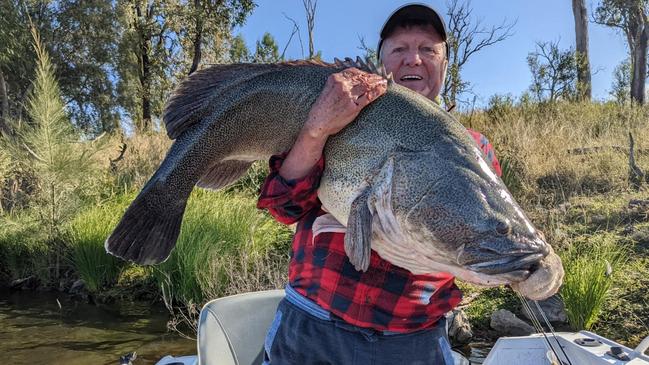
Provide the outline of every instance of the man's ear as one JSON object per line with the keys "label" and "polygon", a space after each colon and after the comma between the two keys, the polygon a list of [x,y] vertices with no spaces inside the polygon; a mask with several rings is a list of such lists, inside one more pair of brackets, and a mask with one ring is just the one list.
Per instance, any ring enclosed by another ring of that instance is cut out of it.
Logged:
{"label": "man's ear", "polygon": [[444,61],[443,70],[441,76],[442,85],[445,83],[447,70],[448,66],[448,60],[447,57]]}

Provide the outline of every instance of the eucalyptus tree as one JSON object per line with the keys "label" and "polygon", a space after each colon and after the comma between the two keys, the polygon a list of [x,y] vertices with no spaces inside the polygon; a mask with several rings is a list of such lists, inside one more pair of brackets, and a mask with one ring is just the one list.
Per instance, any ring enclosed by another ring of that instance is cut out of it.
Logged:
{"label": "eucalyptus tree", "polygon": [[592,92],[591,79],[591,74],[589,58],[589,51],[588,20],[585,0],[572,0],[572,4],[575,26],[576,48],[575,55],[577,59],[577,76],[578,80],[577,89],[577,95],[580,100],[590,100]]}
{"label": "eucalyptus tree", "polygon": [[645,104],[645,84],[647,73],[647,54],[649,43],[649,0],[601,0],[594,13],[594,21],[599,24],[618,29],[625,35],[631,62],[631,83],[630,92],[631,100],[639,104]]}

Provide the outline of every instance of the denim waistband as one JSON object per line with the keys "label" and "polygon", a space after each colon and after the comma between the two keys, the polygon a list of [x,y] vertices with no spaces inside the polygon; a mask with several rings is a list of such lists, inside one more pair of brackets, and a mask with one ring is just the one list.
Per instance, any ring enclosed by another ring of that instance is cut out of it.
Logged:
{"label": "denim waistband", "polygon": [[360,332],[365,335],[378,334],[387,336],[400,335],[403,333],[388,331],[382,331],[356,326],[348,323],[321,307],[318,304],[302,295],[289,285],[287,284],[285,288],[286,300],[293,305],[304,311],[308,314],[316,318],[323,320],[331,321],[335,323],[335,325],[343,329],[354,332]]}

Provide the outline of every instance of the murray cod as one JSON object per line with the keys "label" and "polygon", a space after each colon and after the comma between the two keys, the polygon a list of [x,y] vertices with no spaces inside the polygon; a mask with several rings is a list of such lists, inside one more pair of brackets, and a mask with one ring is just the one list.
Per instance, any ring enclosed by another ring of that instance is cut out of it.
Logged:
{"label": "murray cod", "polygon": [[[371,248],[389,262],[415,273],[448,272],[465,281],[487,286],[509,284],[531,299],[541,299],[554,294],[562,283],[563,271],[560,260],[526,216],[485,160],[481,151],[462,125],[436,104],[409,89],[390,82],[386,93],[366,107],[350,125],[329,139],[325,147],[326,165],[318,191],[323,207],[346,227],[345,250],[352,264],[359,270],[367,270]],[[158,169],[132,203],[106,243],[108,253],[141,264],[154,264],[166,260],[176,243],[187,201],[194,186],[218,190],[236,181],[256,161],[289,150],[306,120],[309,110],[319,95],[329,75],[351,65],[367,70],[367,65],[349,60],[333,64],[305,61],[271,64],[216,65],[194,73],[181,83],[167,103],[164,120],[169,137],[175,141]]]}

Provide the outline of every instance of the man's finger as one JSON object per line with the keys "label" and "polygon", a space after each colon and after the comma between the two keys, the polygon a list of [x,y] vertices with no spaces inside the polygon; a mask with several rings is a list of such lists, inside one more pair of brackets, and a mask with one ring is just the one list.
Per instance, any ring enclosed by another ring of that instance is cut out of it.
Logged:
{"label": "man's finger", "polygon": [[369,90],[371,89],[371,85],[365,84],[366,83],[361,83],[353,86],[351,90],[351,94],[356,97],[357,97],[365,93]]}

